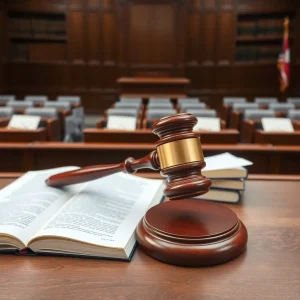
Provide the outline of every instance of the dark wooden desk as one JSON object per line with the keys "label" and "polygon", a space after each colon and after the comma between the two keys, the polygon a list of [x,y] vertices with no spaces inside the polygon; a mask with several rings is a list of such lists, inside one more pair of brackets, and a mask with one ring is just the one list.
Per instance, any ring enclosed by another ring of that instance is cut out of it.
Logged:
{"label": "dark wooden desk", "polygon": [[184,97],[187,93],[187,87],[190,83],[190,80],[186,78],[181,78],[147,77],[122,77],[117,80],[117,82],[120,86],[122,96],[134,95],[138,95],[143,98],[146,95],[151,97],[155,96],[172,95],[171,99],[175,95]]}
{"label": "dark wooden desk", "polygon": [[[74,143],[52,142],[37,142],[33,143],[0,143],[0,172],[18,172],[51,168],[62,166],[85,166],[98,164],[119,163],[123,161],[128,157],[139,158],[145,156],[155,148],[154,144],[144,143]],[[280,146],[249,144],[225,145],[213,144],[215,145],[204,144],[202,148],[205,156],[220,154],[225,152],[229,152],[237,156],[245,158],[254,162],[253,166],[248,167],[249,172],[253,174],[300,174],[300,162],[299,158],[300,152],[300,146]]]}
{"label": "dark wooden desk", "polygon": [[[299,181],[266,180],[248,180],[242,204],[236,205],[229,205],[237,214],[248,228],[249,238],[247,251],[237,259],[226,264],[207,268],[187,268],[168,265],[159,262],[149,257],[137,248],[131,263],[114,261],[89,259],[53,257],[20,257],[12,255],[0,255],[0,290],[1,300],[16,299],[29,300],[33,299],[50,300],[128,299],[151,300],[157,299],[246,300],[294,300],[299,299],[300,291],[300,220]],[[0,188],[14,180],[9,173],[0,177]]]}
{"label": "dark wooden desk", "polygon": [[267,143],[275,145],[300,145],[300,130],[293,132],[266,132],[262,130],[255,130],[254,133],[254,143]]}
{"label": "dark wooden desk", "polygon": [[[84,139],[86,143],[150,143],[154,143],[158,140],[157,136],[152,133],[152,130],[148,129],[138,129],[133,131],[115,130],[96,128],[89,128],[84,130]],[[204,144],[236,144],[239,142],[239,138],[240,134],[238,130],[232,129],[225,129],[217,132],[207,131],[198,132],[201,138],[201,142]]]}

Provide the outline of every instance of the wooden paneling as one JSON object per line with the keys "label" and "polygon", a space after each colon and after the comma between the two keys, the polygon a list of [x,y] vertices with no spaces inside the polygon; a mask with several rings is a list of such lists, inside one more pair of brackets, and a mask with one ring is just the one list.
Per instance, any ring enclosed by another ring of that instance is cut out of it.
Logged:
{"label": "wooden paneling", "polygon": [[[251,100],[256,96],[275,96],[284,97],[300,95],[300,84],[297,76],[300,71],[300,1],[262,0],[98,0],[21,0],[0,1],[0,24],[0,92],[16,94],[19,98],[27,94],[47,94],[52,98],[60,94],[76,94],[80,95],[87,111],[101,113],[110,103],[116,99],[119,91],[116,81],[121,76],[169,76],[188,77],[191,81],[188,93],[193,96],[208,97],[210,107],[219,107],[224,96],[244,96]],[[278,73],[275,63],[235,63],[236,32],[237,18],[241,13],[251,14],[258,13],[278,12],[287,12],[293,16],[294,32],[291,42],[291,81],[289,89],[283,96],[279,93]],[[29,41],[29,62],[12,62],[11,57],[12,47],[8,35],[7,23],[8,14],[17,11],[29,13],[65,14],[67,22],[67,40],[58,42]]]}
{"label": "wooden paneling", "polygon": [[235,41],[235,29],[236,31],[235,22],[236,24],[235,14],[232,12],[223,11],[219,13],[218,20],[219,24],[218,29],[217,43],[218,53],[218,58],[219,62],[226,63],[232,62],[233,60],[234,49]]}
{"label": "wooden paneling", "polygon": [[100,16],[98,12],[93,12],[91,13],[87,13],[87,58],[89,63],[97,63],[99,62],[100,54],[100,45],[101,41],[100,39],[101,37],[99,32],[100,24]]}
{"label": "wooden paneling", "polygon": [[103,13],[101,19],[101,39],[100,43],[101,51],[101,59],[103,63],[108,65],[115,64],[117,59],[116,37],[116,24],[115,17],[113,13]]}
{"label": "wooden paneling", "polygon": [[74,62],[83,62],[85,59],[85,53],[84,25],[84,16],[83,12],[71,11],[73,12],[69,12],[68,19],[68,47],[69,59]]}
{"label": "wooden paneling", "polygon": [[174,63],[174,52],[176,51],[175,44],[175,31],[174,27],[175,21],[175,14],[172,5],[164,4],[158,4],[140,4],[132,5],[130,12],[130,62],[134,65],[170,65]]}
{"label": "wooden paneling", "polygon": [[48,62],[55,61],[53,62],[62,61],[66,61],[67,59],[67,49],[66,44],[62,43],[55,43],[51,44],[41,43],[31,43],[33,44],[29,44],[29,60],[32,62]]}

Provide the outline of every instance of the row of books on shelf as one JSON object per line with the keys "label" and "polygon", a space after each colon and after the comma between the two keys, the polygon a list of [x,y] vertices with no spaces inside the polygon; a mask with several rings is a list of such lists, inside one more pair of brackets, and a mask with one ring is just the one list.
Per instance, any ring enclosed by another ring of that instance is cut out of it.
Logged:
{"label": "row of books on shelf", "polygon": [[31,19],[23,18],[25,19],[17,18],[11,18],[9,21],[9,30],[11,38],[55,38],[60,39],[58,38],[64,39],[66,36],[66,24],[65,20],[58,20],[52,19],[50,20],[38,18],[36,19]]}
{"label": "row of books on shelf", "polygon": [[236,54],[236,61],[258,61],[263,60],[261,61],[270,60],[272,61],[277,59],[281,51],[281,47],[276,45],[273,45],[269,46],[241,46],[237,47]]}
{"label": "row of books on shelf", "polygon": [[[115,174],[86,183],[72,185],[62,188],[54,188],[46,185],[46,180],[49,176],[59,173],[74,170],[79,168],[70,166],[48,170],[28,172],[10,185],[0,191],[0,201],[1,205],[0,216],[0,252],[11,252],[23,255],[30,254],[44,254],[104,258],[130,260],[136,246],[135,229],[139,222],[150,207],[163,201],[163,191],[165,184],[164,180],[140,178],[136,176],[122,173]],[[253,164],[251,162],[227,153],[206,158],[206,167],[203,171],[204,175],[211,179],[212,187],[208,193],[197,198],[193,201],[211,200],[234,203],[239,201],[245,188],[245,180],[248,171],[243,167]]]}
{"label": "row of books on shelf", "polygon": [[255,20],[239,21],[238,23],[237,30],[237,34],[243,36],[247,35],[254,36],[267,36],[278,35],[278,36],[282,35],[283,31],[283,19],[279,18],[281,19],[261,19]]}

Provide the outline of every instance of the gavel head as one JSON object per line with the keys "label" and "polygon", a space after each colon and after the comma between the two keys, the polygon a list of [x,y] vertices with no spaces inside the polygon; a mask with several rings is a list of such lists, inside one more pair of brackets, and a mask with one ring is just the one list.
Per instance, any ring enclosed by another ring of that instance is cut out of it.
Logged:
{"label": "gavel head", "polygon": [[163,118],[154,123],[153,128],[153,133],[159,136],[160,138],[156,144],[156,148],[160,166],[161,174],[167,178],[167,186],[164,193],[170,200],[178,200],[191,197],[199,196],[208,192],[211,182],[201,174],[201,169],[205,167],[204,157],[202,152],[200,140],[199,136],[193,132],[193,128],[197,123],[197,118],[188,113],[183,113]]}

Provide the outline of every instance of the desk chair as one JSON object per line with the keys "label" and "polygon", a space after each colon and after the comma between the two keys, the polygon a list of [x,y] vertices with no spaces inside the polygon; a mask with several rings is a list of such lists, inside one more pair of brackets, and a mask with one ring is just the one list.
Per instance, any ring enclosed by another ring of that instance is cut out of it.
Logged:
{"label": "desk chair", "polygon": [[0,118],[10,118],[14,113],[14,111],[12,107],[0,107]]}
{"label": "desk chair", "polygon": [[290,97],[291,98],[287,98],[287,103],[291,103],[295,105],[297,109],[300,109],[300,98],[296,98]]}
{"label": "desk chair", "polygon": [[274,97],[256,97],[254,100],[255,103],[258,103],[260,108],[264,108],[264,109],[268,108],[271,103],[278,103],[278,99]]}
{"label": "desk chair", "polygon": [[245,103],[247,102],[245,97],[224,97],[220,115],[222,119],[227,123],[225,124],[229,124],[230,120],[230,117],[232,109],[232,105],[235,103]]}
{"label": "desk chair", "polygon": [[[216,110],[211,109],[205,110],[197,110],[189,109],[188,108],[187,113],[190,113],[196,117],[201,117],[206,118],[204,117],[211,118],[215,118],[217,117],[217,113]],[[221,129],[225,129],[226,127],[226,122],[224,120],[220,120],[221,124]]]}
{"label": "desk chair", "polygon": [[246,102],[248,103],[235,103],[232,105],[232,109],[229,126],[232,128],[239,130],[240,128],[240,124],[244,117],[244,111],[247,109],[259,109],[259,104],[257,103],[250,103]]}
{"label": "desk chair", "polygon": [[60,119],[59,121],[59,113],[57,109],[56,108],[44,107],[33,107],[25,109],[24,114],[28,115],[39,116],[41,117],[41,121],[39,125],[39,127],[47,127],[48,129],[48,140],[60,141],[62,136],[61,121]]}
{"label": "desk chair", "polygon": [[177,103],[179,106],[183,103],[197,103],[201,102],[199,100],[199,98],[193,97],[194,98],[190,97],[185,97],[183,98],[179,98],[177,99]]}
{"label": "desk chair", "polygon": [[167,101],[168,102],[151,102],[149,103],[147,108],[148,110],[153,109],[173,109],[174,107],[172,103]]}
{"label": "desk chair", "polygon": [[149,97],[148,105],[153,102],[155,103],[164,102],[170,102],[171,104],[171,99],[167,97],[165,98],[160,97],[160,98],[151,97],[150,99]]}
{"label": "desk chair", "polygon": [[12,107],[14,109],[14,113],[19,114],[23,114],[25,109],[31,107],[33,107],[33,102],[31,101],[26,101],[15,100],[7,102],[7,106],[10,107]]}
{"label": "desk chair", "polygon": [[295,110],[291,109],[293,110],[289,110],[287,114],[287,118],[288,118],[295,121],[300,121],[300,110]]}
{"label": "desk chair", "polygon": [[139,109],[137,110],[141,109],[142,105],[141,103],[133,101],[128,101],[126,102],[115,102],[113,107],[116,108],[120,109],[124,108],[129,109]]}
{"label": "desk chair", "polygon": [[295,109],[295,104],[291,103],[272,103],[269,105],[269,109],[273,109],[277,114],[278,117],[286,117],[289,110],[294,109]]}
{"label": "desk chair", "polygon": [[29,96],[25,96],[24,101],[30,101],[34,104],[33,105],[38,107],[40,106],[44,106],[44,104],[47,100],[48,102],[48,96],[40,95],[36,96],[30,95]]}
{"label": "desk chair", "polygon": [[150,109],[146,111],[146,117],[144,118],[142,128],[152,128],[152,126],[156,120],[160,119],[160,118],[172,115],[174,115],[178,112],[174,109],[168,109],[170,108],[164,109],[161,108],[157,109]]}
{"label": "desk chair", "polygon": [[204,110],[208,108],[206,104],[201,102],[197,103],[182,103],[179,109],[180,109],[180,112],[187,112],[187,110]]}
{"label": "desk chair", "polygon": [[96,124],[97,128],[105,128],[107,127],[107,123],[109,116],[126,116],[135,117],[137,121],[136,124],[136,129],[141,128],[141,119],[142,115],[141,113],[138,109],[132,108],[108,108],[104,113],[104,118],[99,119]]}
{"label": "desk chair", "polygon": [[51,108],[55,108],[61,110],[71,110],[71,104],[68,102],[66,101],[62,102],[64,101],[59,102],[55,101],[48,101],[44,103],[44,107]]}
{"label": "desk chair", "polygon": [[6,106],[7,104],[7,102],[12,101],[16,100],[15,99],[15,96],[13,95],[0,95],[0,106]]}
{"label": "desk chair", "polygon": [[131,97],[133,98],[129,97],[121,97],[119,102],[130,103],[134,102],[135,103],[139,103],[141,106],[142,102],[142,98],[136,97],[138,98]]}
{"label": "desk chair", "polygon": [[241,127],[241,142],[248,143],[252,143],[254,138],[254,134],[255,130],[262,130],[262,126],[261,119],[264,118],[275,118],[276,114],[274,110],[259,110],[246,109],[244,113],[244,120],[242,120]]}
{"label": "desk chair", "polygon": [[66,117],[65,122],[65,129],[64,142],[82,142],[83,140],[83,129],[78,126],[78,123],[76,119],[73,115]]}
{"label": "desk chair", "polygon": [[73,107],[77,107],[81,106],[81,97],[77,96],[58,96],[57,99],[58,102],[69,102],[72,108]]}

